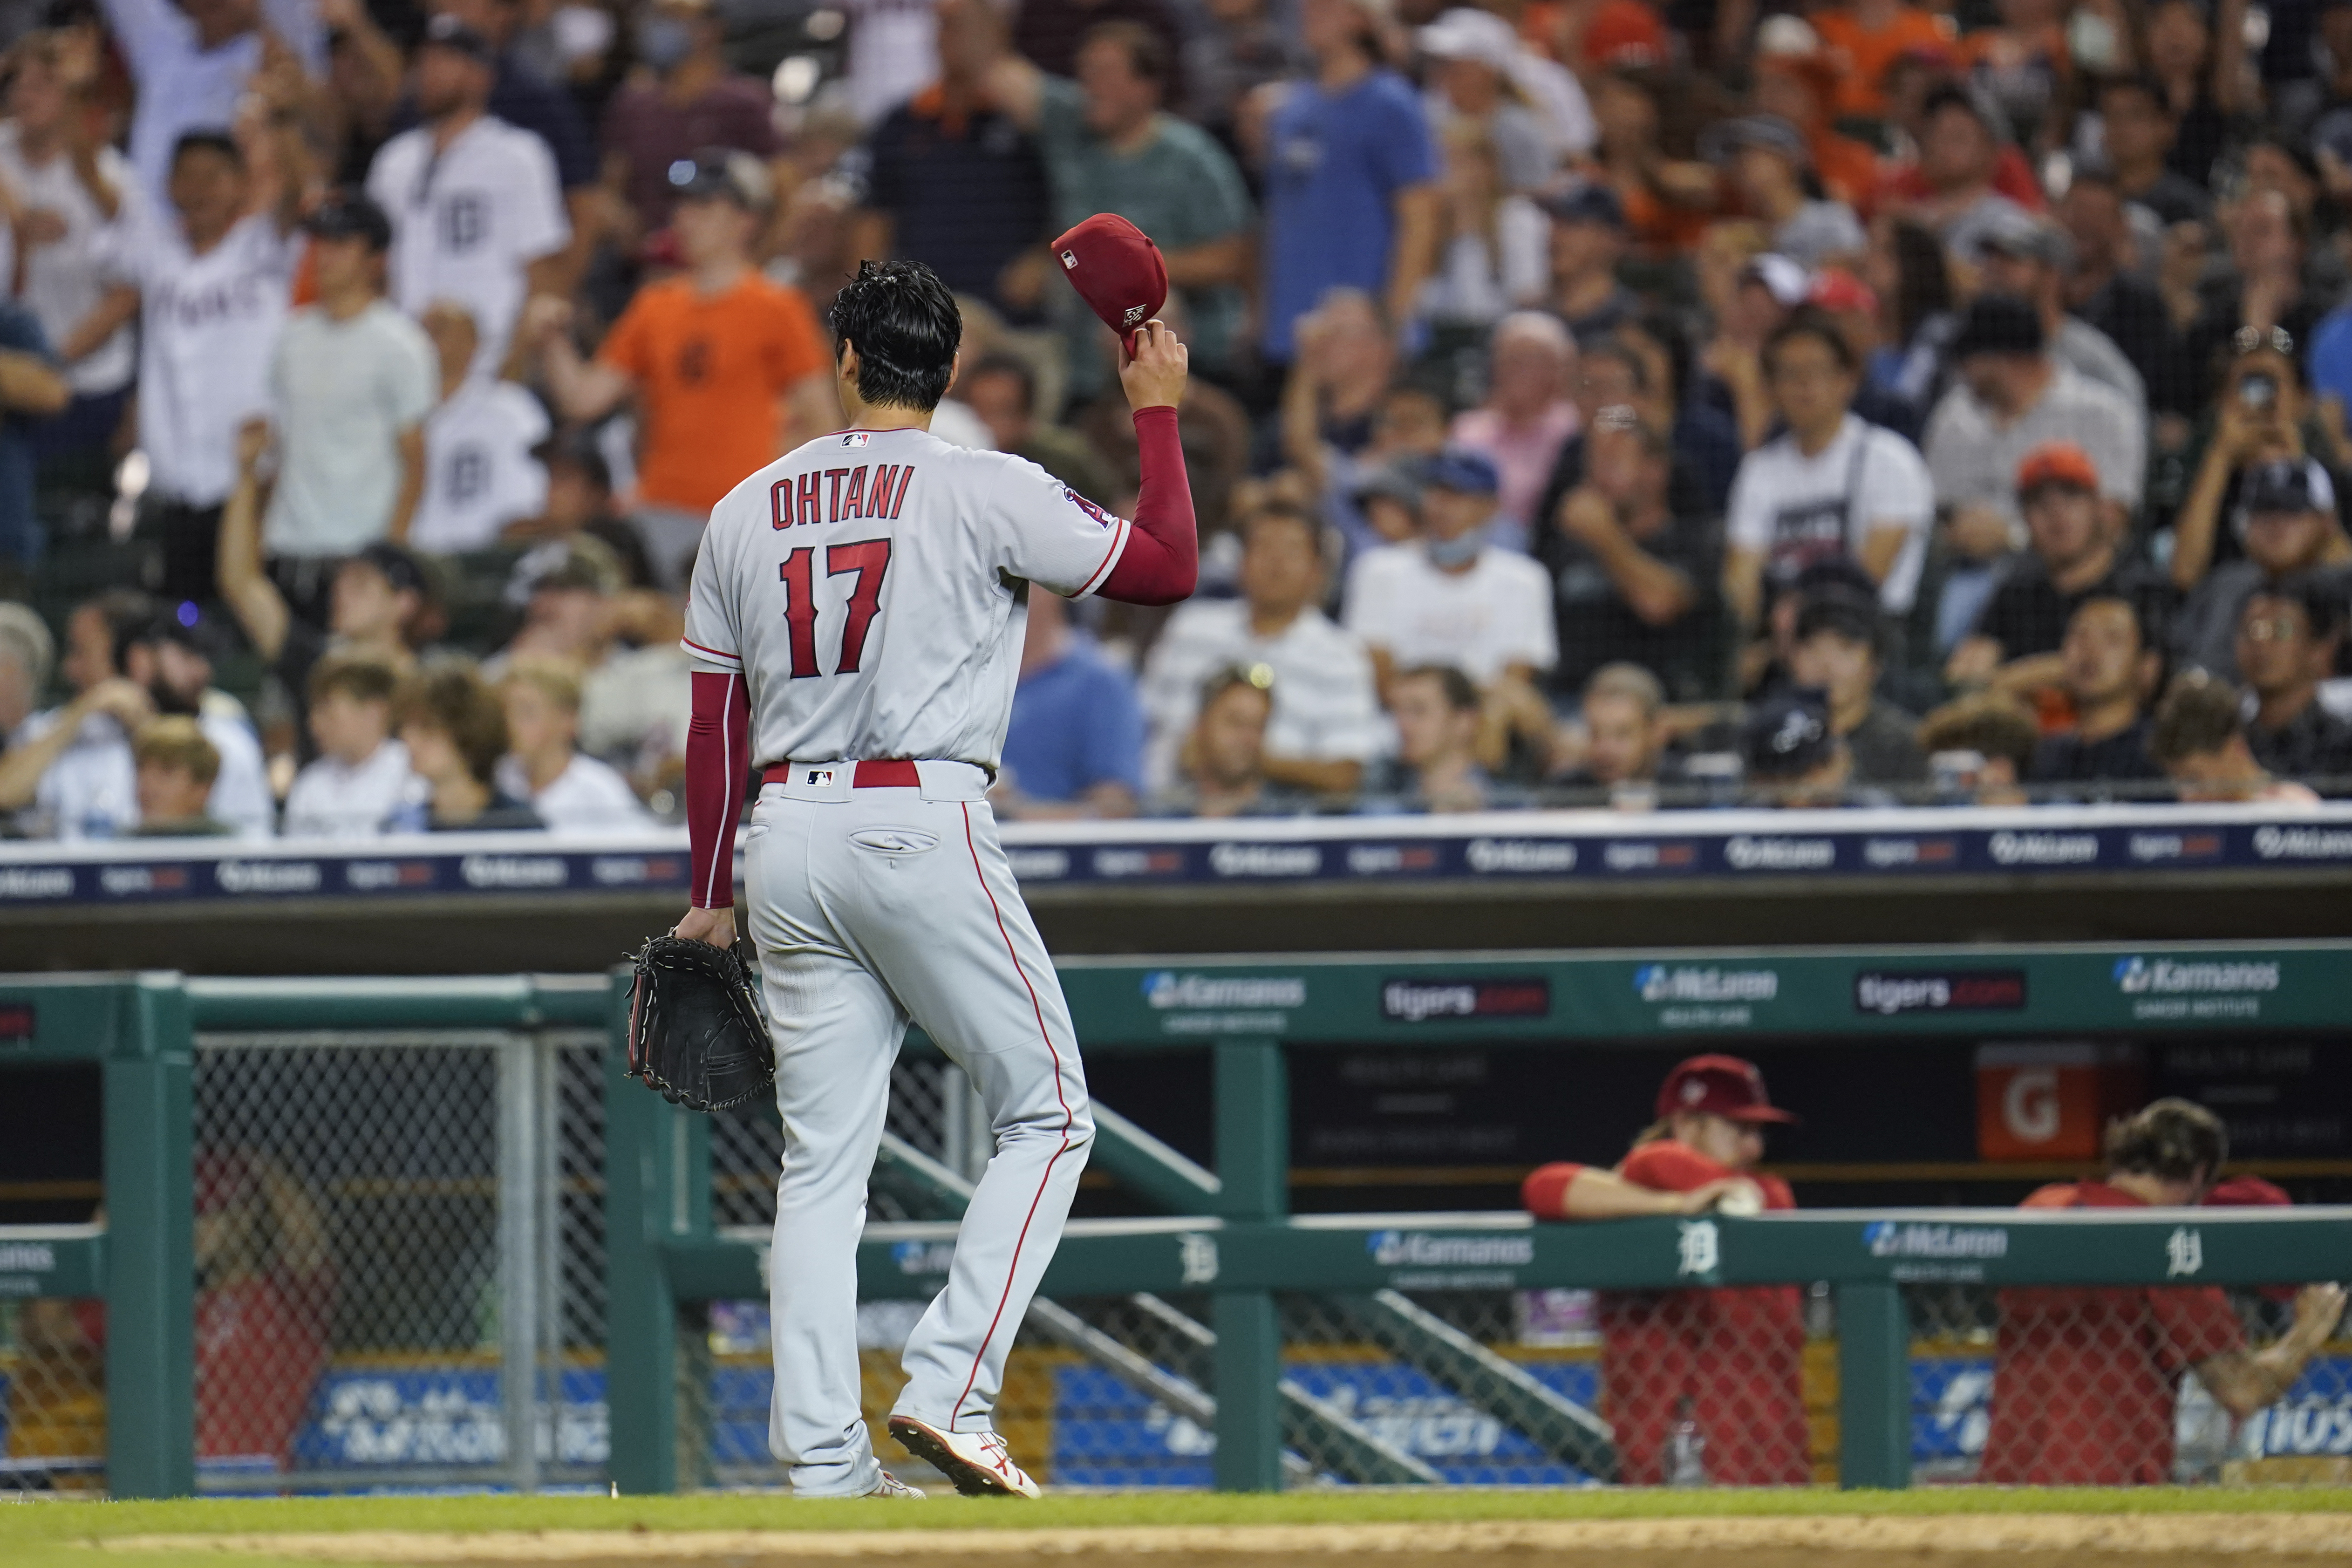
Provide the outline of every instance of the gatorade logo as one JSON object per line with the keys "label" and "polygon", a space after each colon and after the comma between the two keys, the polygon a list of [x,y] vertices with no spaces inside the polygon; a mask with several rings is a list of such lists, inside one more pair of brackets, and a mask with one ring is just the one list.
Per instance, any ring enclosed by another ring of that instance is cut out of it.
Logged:
{"label": "gatorade logo", "polygon": [[2021,1143],[2045,1144],[2058,1137],[2062,1122],[2058,1075],[2055,1068],[2021,1068],[2014,1072],[2002,1090],[2001,1108],[2003,1125]]}

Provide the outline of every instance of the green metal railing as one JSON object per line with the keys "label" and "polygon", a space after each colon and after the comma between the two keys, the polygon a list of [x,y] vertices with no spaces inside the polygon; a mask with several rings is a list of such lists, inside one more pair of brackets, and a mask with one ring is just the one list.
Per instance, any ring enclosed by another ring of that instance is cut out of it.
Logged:
{"label": "green metal railing", "polygon": [[[1100,1117],[1091,1162],[1168,1218],[1072,1223],[1041,1287],[1042,1298],[1206,1290],[1213,1296],[1215,1482],[1223,1490],[1271,1490],[1284,1484],[1286,1447],[1346,1447],[1346,1432],[1307,1445],[1283,1386],[1278,1293],[1337,1297],[1367,1334],[1448,1386],[1590,1473],[1606,1473],[1605,1436],[1497,1359],[1414,1318],[1407,1289],[1640,1289],[1827,1282],[1837,1303],[1841,1484],[1902,1488],[1911,1481],[1907,1284],[2235,1285],[2352,1276],[2352,1209],[2060,1215],[2003,1210],[1818,1212],[1765,1217],[1537,1225],[1522,1215],[1289,1215],[1287,1043],[1337,1042],[1444,1047],[1479,1038],[1612,1039],[1631,1037],[1964,1030],[1976,1035],[2341,1024],[2352,943],[2256,949],[2229,946],[1630,955],[1491,954],[1466,958],[1260,959],[1145,964],[1073,961],[1059,973],[1087,1050],[1211,1047],[1216,1172],[1206,1173],[1118,1117]],[[766,1247],[710,1227],[708,1124],[612,1077],[607,1109],[612,1476],[626,1490],[677,1489],[677,1303],[766,1295]],[[857,1258],[861,1296],[925,1300],[938,1289],[961,1198],[932,1184],[929,1223],[870,1226]],[[1997,979],[1998,1012],[1873,1014],[1866,978],[1932,973]],[[897,1192],[925,1185],[915,1162],[887,1149],[876,1181]],[[1413,1479],[1393,1453],[1350,1466],[1360,1479]]]}
{"label": "green metal railing", "polygon": [[[1214,1423],[1218,1487],[1255,1491],[1284,1484],[1286,1449],[1358,1477],[1427,1480],[1429,1471],[1285,1391],[1277,1292],[1306,1291],[1334,1299],[1365,1337],[1449,1387],[1478,1383],[1485,1409],[1590,1474],[1608,1473],[1607,1432],[1484,1349],[1418,1311],[1409,1291],[1568,1286],[1634,1289],[1827,1281],[1838,1298],[1842,1482],[1897,1487],[1909,1481],[1907,1330],[1901,1290],[1913,1284],[2239,1284],[2352,1277],[2352,1209],[2080,1215],[1947,1210],[1538,1226],[1518,1215],[1290,1215],[1286,1045],[1321,1040],[1440,1048],[1486,1037],[1574,1041],[1647,1036],[1961,1029],[1976,1035],[2233,1029],[2344,1023],[2352,943],[2300,946],[1572,956],[1538,954],[1064,965],[1061,975],[1087,1050],[1210,1047],[1216,1170],[1206,1172],[1114,1113],[1100,1114],[1093,1161],[1161,1217],[1074,1223],[1043,1284],[1045,1297],[1205,1291],[1211,1321],[1180,1325],[1204,1356],[1213,1401],[1195,1383],[1142,1365],[1132,1375]],[[191,1080],[196,1031],[588,1026],[606,1029],[607,1392],[613,1479],[631,1492],[677,1489],[680,1303],[765,1295],[765,1247],[713,1228],[709,1122],[652,1096],[621,1073],[626,989],[611,975],[401,981],[219,981],[146,974],[0,978],[0,1067],[92,1061],[103,1077],[105,1226],[0,1228],[0,1295],[103,1297],[108,1305],[109,1489],[120,1497],[185,1495],[194,1488]],[[871,1227],[857,1261],[865,1296],[919,1299],[933,1293],[964,1194],[952,1173],[894,1145],[875,1175],[927,1220]],[[2013,979],[2015,1005],[1997,1013],[1873,1016],[1861,1004],[1866,976],[1927,972]]]}

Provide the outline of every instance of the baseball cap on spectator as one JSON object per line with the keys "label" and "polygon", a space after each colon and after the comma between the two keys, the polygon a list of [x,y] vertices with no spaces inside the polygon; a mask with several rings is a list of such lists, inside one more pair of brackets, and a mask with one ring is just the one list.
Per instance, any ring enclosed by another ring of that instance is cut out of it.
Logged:
{"label": "baseball cap on spectator", "polygon": [[1801,777],[1832,760],[1838,742],[1831,729],[1825,693],[1816,689],[1794,688],[1758,703],[1743,726],[1740,749],[1748,775],[1752,779],[1782,780]]}
{"label": "baseball cap on spectator", "polygon": [[417,556],[403,546],[380,540],[355,552],[352,559],[369,565],[379,573],[394,591],[414,591],[428,602],[435,597],[433,580]]}
{"label": "baseball cap on spectator", "polygon": [[1979,354],[2039,355],[2046,349],[2046,332],[2040,312],[2025,300],[2003,294],[1981,294],[1970,303],[1950,351],[1955,363]]}
{"label": "baseball cap on spectator", "polygon": [[2099,475],[2095,462],[2082,447],[2071,441],[2056,440],[2041,443],[2027,453],[2021,462],[2016,478],[2016,489],[2021,501],[2029,500],[2038,491],[2049,486],[2063,486],[2096,495],[2099,489]]}
{"label": "baseball cap on spectator", "polygon": [[1662,1121],[1676,1113],[1713,1114],[1741,1122],[1793,1124],[1799,1118],[1770,1104],[1760,1070],[1750,1061],[1725,1054],[1709,1053],[1687,1058],[1675,1067],[1661,1086],[1655,1104],[1655,1116]]}
{"label": "baseball cap on spectator", "polygon": [[1814,273],[1806,299],[1809,303],[1834,313],[1856,313],[1875,316],[1879,306],[1878,297],[1873,289],[1852,272],[1841,268],[1828,268]]}
{"label": "baseball cap on spectator", "polygon": [[1500,71],[1507,69],[1519,49],[1517,36],[1510,24],[1490,12],[1459,7],[1444,11],[1434,22],[1419,29],[1415,39],[1422,52],[1434,58],[1472,60]]}
{"label": "baseball cap on spectator", "polygon": [[1622,203],[1613,189],[1603,183],[1584,182],[1549,196],[1542,205],[1554,220],[1562,224],[1592,223],[1623,231],[1628,226]]}
{"label": "baseball cap on spectator", "polygon": [[1740,282],[1759,282],[1784,309],[1792,309],[1805,300],[1811,286],[1811,275],[1801,264],[1784,255],[1768,252],[1751,258],[1743,267],[1739,275]]}
{"label": "baseball cap on spectator", "polygon": [[330,193],[302,219],[302,228],[315,238],[329,240],[357,238],[364,240],[371,250],[381,253],[389,248],[393,231],[387,216],[375,202],[356,187],[345,186]]}
{"label": "baseball cap on spectator", "polygon": [[1394,500],[1418,515],[1423,485],[1420,464],[1400,458],[1369,469],[1360,475],[1349,491],[1350,499],[1360,505],[1371,499],[1381,498]]}
{"label": "baseball cap on spectator", "polygon": [[1423,487],[1446,489],[1460,494],[1493,496],[1499,491],[1500,477],[1496,464],[1483,452],[1461,447],[1449,447],[1426,460],[1421,472]]}
{"label": "baseball cap on spectator", "polygon": [[1969,236],[1976,257],[1993,254],[2042,262],[2062,269],[2073,264],[2073,245],[2065,231],[2056,225],[2019,209],[2001,207]]}
{"label": "baseball cap on spectator", "polygon": [[1760,113],[1727,120],[1710,128],[1702,139],[1701,153],[1709,162],[1724,163],[1744,149],[1753,147],[1778,153],[1801,168],[1811,164],[1811,150],[1801,132],[1786,119],[1775,114]]}
{"label": "baseball cap on spectator", "polygon": [[707,147],[670,163],[667,179],[678,200],[718,198],[731,200],[749,212],[765,211],[772,201],[772,184],[768,170],[759,158],[744,151]]}
{"label": "baseball cap on spectator", "polygon": [[426,26],[422,45],[445,48],[467,57],[484,66],[495,65],[495,51],[487,37],[453,15],[444,14],[433,16]]}
{"label": "baseball cap on spectator", "polygon": [[584,533],[532,549],[515,563],[505,594],[507,602],[517,606],[527,605],[532,596],[544,591],[585,590],[603,595],[617,594],[626,584],[625,573],[615,552],[603,541]]}
{"label": "baseball cap on spectator", "polygon": [[1668,64],[1670,49],[1666,29],[1655,8],[1638,0],[1604,0],[1586,25],[1581,43],[1587,61],[1594,68],[1603,69],[1652,68]]}
{"label": "baseball cap on spectator", "polygon": [[1801,568],[1790,586],[1803,599],[1832,593],[1846,592],[1863,599],[1876,600],[1881,587],[1853,558],[1841,552],[1812,561]]}
{"label": "baseball cap on spectator", "polygon": [[2241,508],[2244,514],[2334,511],[2336,500],[2332,482],[2324,468],[2312,458],[2274,458],[2249,469],[2242,481]]}
{"label": "baseball cap on spectator", "polygon": [[1922,104],[1921,117],[1923,121],[1949,107],[1959,107],[1978,120],[1997,143],[2008,143],[2015,141],[2007,116],[1989,95],[1958,80],[1948,80],[1927,91]]}
{"label": "baseball cap on spectator", "polygon": [[1755,52],[1758,62],[1769,61],[1780,64],[1822,62],[1824,56],[1819,33],[1802,16],[1784,13],[1766,17],[1756,28]]}
{"label": "baseball cap on spectator", "polygon": [[1879,632],[1878,603],[1875,595],[1859,595],[1847,588],[1840,587],[1805,596],[1801,605],[1794,632],[1800,644],[1821,631],[1832,631],[1853,641],[1875,647]]}

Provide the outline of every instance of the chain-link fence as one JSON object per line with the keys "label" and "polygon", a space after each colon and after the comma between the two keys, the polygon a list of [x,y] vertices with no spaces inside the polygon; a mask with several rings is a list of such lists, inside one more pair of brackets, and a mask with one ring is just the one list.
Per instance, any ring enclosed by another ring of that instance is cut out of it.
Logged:
{"label": "chain-link fence", "polygon": [[74,1494],[100,1492],[105,1485],[106,1414],[103,1384],[103,1308],[95,1299],[35,1298],[0,1304],[0,1490]]}
{"label": "chain-link fence", "polygon": [[592,1033],[415,1031],[198,1036],[195,1057],[196,1426],[199,1487],[208,1490],[363,1485],[535,1484],[588,1479],[602,1469],[606,1449],[600,1353],[603,1342],[602,1037]]}
{"label": "chain-link fence", "polygon": [[[1835,1310],[1826,1287],[1674,1291],[1504,1290],[1282,1298],[1286,1474],[1291,1486],[1360,1483],[1551,1487],[1603,1483],[1670,1487],[1833,1484],[1839,1470],[1839,1375]],[[2292,1321],[2282,1294],[2175,1288],[2008,1290],[1962,1286],[1906,1287],[1911,1327],[1911,1468],[1916,1482],[2197,1483],[2330,1479],[2352,1455],[2352,1343],[2324,1347],[2284,1396],[2236,1420],[2206,1387],[2216,1358],[2256,1357]],[[997,1415],[1015,1456],[1038,1479],[1061,1488],[1208,1487],[1217,1441],[1210,1299],[1133,1294],[1042,1301],[1015,1342]],[[693,1334],[703,1361],[699,1485],[772,1484],[779,1478],[765,1447],[771,1391],[765,1310],[758,1302],[715,1303]],[[938,1480],[888,1440],[882,1425],[902,1383],[897,1358],[920,1304],[868,1302],[860,1316],[866,1416],[886,1465],[920,1484]]]}

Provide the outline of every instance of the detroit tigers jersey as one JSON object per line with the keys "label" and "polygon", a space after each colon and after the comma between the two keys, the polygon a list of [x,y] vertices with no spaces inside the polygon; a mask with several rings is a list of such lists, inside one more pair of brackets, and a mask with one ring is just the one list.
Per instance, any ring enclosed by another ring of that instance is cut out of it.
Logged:
{"label": "detroit tigers jersey", "polygon": [[753,761],[936,759],[997,766],[1017,679],[1028,584],[1075,598],[1098,590],[1119,560],[1132,525],[1085,501],[1035,465],[1008,455],[955,447],[923,430],[837,432],[807,444],[748,478],[715,507],[694,574],[683,646],[700,668],[746,675],[751,712]]}
{"label": "detroit tigers jersey", "polygon": [[552,156],[540,136],[485,115],[436,152],[431,127],[421,126],[394,136],[378,151],[368,171],[366,192],[388,215],[394,233],[388,266],[389,293],[401,309],[415,317],[439,298],[456,300],[470,310],[480,338],[474,370],[495,375],[527,291],[526,267],[568,244],[571,230]]}

